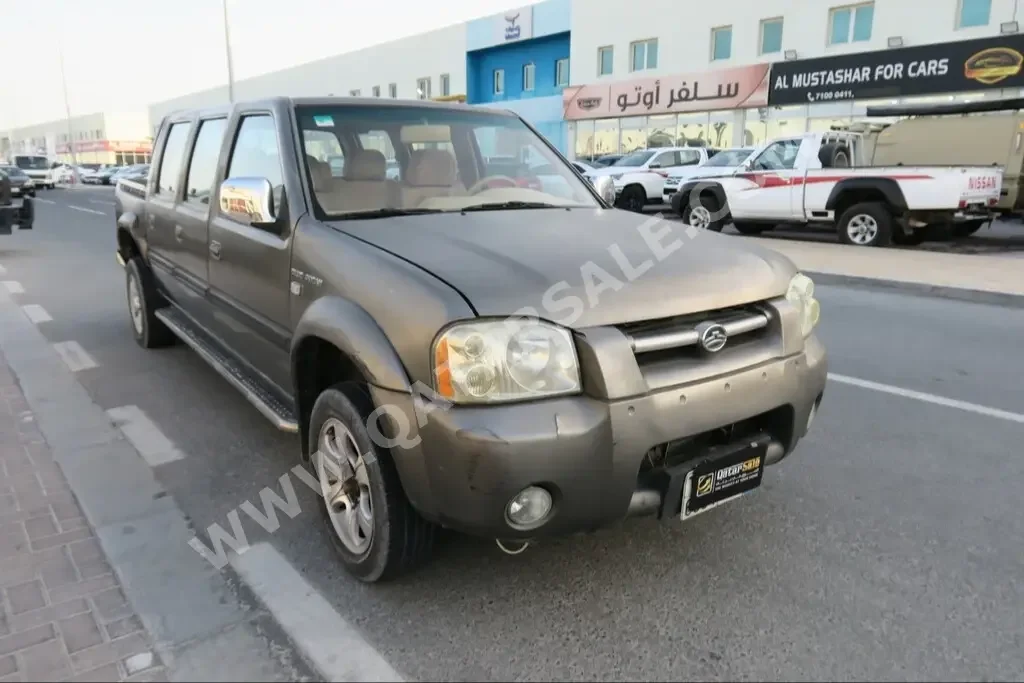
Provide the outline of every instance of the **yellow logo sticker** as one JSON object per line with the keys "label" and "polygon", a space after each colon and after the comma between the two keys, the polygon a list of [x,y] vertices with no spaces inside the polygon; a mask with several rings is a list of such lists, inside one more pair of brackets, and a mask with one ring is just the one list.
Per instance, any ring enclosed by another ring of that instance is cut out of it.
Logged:
{"label": "yellow logo sticker", "polygon": [[713,490],[714,477],[713,473],[706,475],[702,475],[699,479],[697,485],[697,496],[703,496],[708,494]]}
{"label": "yellow logo sticker", "polygon": [[741,464],[741,472],[748,472],[756,470],[760,466],[761,458],[757,457],[746,461]]}
{"label": "yellow logo sticker", "polygon": [[965,63],[965,77],[987,85],[991,85],[1017,75],[1024,66],[1024,55],[1013,49],[1001,47],[996,47],[983,50],[971,56]]}

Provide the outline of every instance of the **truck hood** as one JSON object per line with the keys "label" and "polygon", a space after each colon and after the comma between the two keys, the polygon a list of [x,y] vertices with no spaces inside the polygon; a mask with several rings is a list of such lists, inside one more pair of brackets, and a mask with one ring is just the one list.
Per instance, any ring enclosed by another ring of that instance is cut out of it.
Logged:
{"label": "truck hood", "polygon": [[641,166],[609,166],[607,167],[597,168],[587,173],[588,176],[596,178],[597,177],[619,175],[630,173],[646,172],[648,170]]}
{"label": "truck hood", "polygon": [[459,291],[481,316],[507,316],[530,306],[542,317],[576,328],[648,320],[733,306],[783,295],[796,268],[782,255],[738,238],[702,231],[689,238],[682,223],[615,210],[585,209],[526,210],[426,215],[384,219],[337,221],[332,226],[424,268]]}

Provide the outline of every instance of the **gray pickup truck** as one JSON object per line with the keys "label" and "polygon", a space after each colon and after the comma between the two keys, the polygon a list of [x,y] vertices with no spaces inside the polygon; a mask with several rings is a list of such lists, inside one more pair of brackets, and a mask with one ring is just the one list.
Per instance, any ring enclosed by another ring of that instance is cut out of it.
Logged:
{"label": "gray pickup truck", "polygon": [[280,98],[170,115],[160,125],[151,173],[145,182],[120,181],[116,193],[117,259],[125,267],[128,309],[135,338],[146,349],[184,340],[276,426],[300,436],[302,457],[317,479],[328,536],[348,571],[366,582],[394,577],[427,559],[439,526],[495,539],[505,552],[519,552],[537,538],[595,530],[636,514],[683,521],[758,488],[766,466],[781,461],[808,431],[826,386],[826,353],[814,333],[820,312],[811,281],[780,255],[743,241],[609,208],[610,183],[589,183],[521,118],[509,112],[418,101]]}

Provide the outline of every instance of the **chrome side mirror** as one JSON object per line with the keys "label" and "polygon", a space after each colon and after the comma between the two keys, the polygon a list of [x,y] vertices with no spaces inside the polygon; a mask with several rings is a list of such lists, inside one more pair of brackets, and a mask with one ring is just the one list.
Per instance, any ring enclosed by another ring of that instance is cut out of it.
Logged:
{"label": "chrome side mirror", "polygon": [[594,184],[595,189],[600,196],[609,206],[613,206],[615,202],[615,186],[614,182],[610,176],[600,176],[595,179]]}
{"label": "chrome side mirror", "polygon": [[221,213],[233,220],[256,227],[266,228],[276,223],[277,217],[275,211],[272,185],[268,179],[260,177],[238,177],[226,179],[220,186],[219,203]]}

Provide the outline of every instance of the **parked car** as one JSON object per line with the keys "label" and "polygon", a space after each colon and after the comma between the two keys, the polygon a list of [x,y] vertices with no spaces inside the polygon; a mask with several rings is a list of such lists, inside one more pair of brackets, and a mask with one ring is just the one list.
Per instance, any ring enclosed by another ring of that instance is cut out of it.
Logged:
{"label": "parked car", "polygon": [[[828,372],[825,351],[814,332],[820,312],[811,281],[781,255],[754,244],[701,231],[684,246],[670,221],[649,222],[610,207],[614,184],[606,177],[584,183],[550,144],[514,113],[419,101],[276,98],[206,110],[178,112],[162,121],[154,145],[158,177],[209,177],[209,187],[119,183],[115,191],[116,254],[125,269],[129,326],[138,344],[149,349],[180,340],[194,349],[279,429],[299,434],[302,461],[314,470],[302,480],[317,488],[328,537],[347,571],[367,582],[394,577],[428,558],[438,526],[495,539],[506,552],[517,552],[535,539],[593,530],[638,514],[683,521],[758,488],[767,466],[779,463],[808,431],[822,397]],[[504,175],[511,165],[489,166],[477,140],[497,138],[511,159],[543,158],[571,193],[565,198],[532,188],[530,178]],[[339,180],[309,149],[328,133],[344,151],[347,174]],[[387,178],[386,158],[361,140],[367,132],[386,137],[402,168],[402,183]],[[419,146],[456,141],[451,150]]]}
{"label": "parked car", "polygon": [[596,168],[596,167],[590,165],[579,161],[573,161],[572,163],[576,170],[585,176]]}
{"label": "parked car", "polygon": [[671,171],[686,166],[694,166],[706,160],[716,151],[707,148],[672,147],[640,150],[623,157],[609,166],[596,169],[587,175],[591,178],[606,176],[611,177],[614,182],[616,193],[616,206],[632,211],[640,212],[649,204],[662,202],[665,180]]}
{"label": "parked car", "polygon": [[111,174],[108,184],[115,185],[121,180],[134,180],[145,179],[148,175],[150,167],[149,164],[135,164],[126,166],[120,168]]}
{"label": "parked car", "polygon": [[862,135],[848,132],[817,132],[775,139],[758,149],[740,169],[725,177],[685,181],[671,199],[672,207],[689,225],[718,232],[730,220],[742,234],[758,234],[781,223],[826,226],[835,229],[842,243],[860,246],[880,246],[921,243],[930,225],[991,221],[1000,196],[1003,169],[997,166],[864,166]]}
{"label": "parked car", "polygon": [[746,161],[755,150],[751,147],[741,147],[721,150],[701,163],[695,166],[686,166],[673,170],[665,180],[663,191],[664,201],[671,202],[671,196],[678,190],[680,183],[690,179],[709,178],[730,175]]}
{"label": "parked car", "polygon": [[4,173],[9,180],[11,195],[16,198],[21,197],[36,197],[36,188],[33,180],[21,169],[16,166],[8,165],[0,165],[0,172]]}
{"label": "parked car", "polygon": [[124,168],[122,167],[110,165],[97,170],[92,176],[93,182],[97,184],[106,185],[112,184],[114,176]]}

